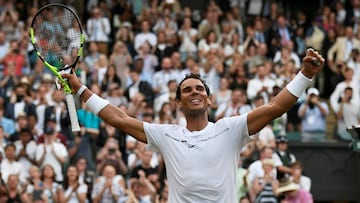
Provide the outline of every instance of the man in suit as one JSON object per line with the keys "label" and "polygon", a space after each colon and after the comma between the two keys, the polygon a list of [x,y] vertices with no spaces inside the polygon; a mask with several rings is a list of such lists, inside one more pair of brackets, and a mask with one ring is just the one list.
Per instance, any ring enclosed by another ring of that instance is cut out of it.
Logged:
{"label": "man in suit", "polygon": [[154,93],[152,87],[150,83],[146,81],[141,79],[140,76],[141,70],[140,70],[133,68],[130,71],[130,76],[132,83],[129,87],[125,90],[124,95],[128,100],[129,101],[131,101],[131,97],[132,98],[139,93],[143,94],[145,97],[145,99],[146,103],[152,105],[153,103],[154,97]]}
{"label": "man in suit", "polygon": [[[340,72],[336,67],[337,64],[345,62],[349,59],[351,51],[355,48],[359,49],[360,47],[360,41],[353,36],[353,29],[350,25],[345,28],[345,36],[341,37],[338,37],[336,41],[333,45],[329,50],[327,54],[327,60],[328,64],[332,71],[336,73]],[[336,53],[336,58],[335,56]]]}

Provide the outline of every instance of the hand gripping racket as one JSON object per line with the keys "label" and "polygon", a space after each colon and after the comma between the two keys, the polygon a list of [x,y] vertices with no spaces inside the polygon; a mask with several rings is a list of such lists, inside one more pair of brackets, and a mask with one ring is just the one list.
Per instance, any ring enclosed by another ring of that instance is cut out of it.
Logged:
{"label": "hand gripping racket", "polygon": [[31,42],[33,45],[37,55],[44,63],[47,68],[55,75],[59,83],[61,83],[65,92],[67,105],[71,124],[71,128],[73,132],[78,132],[80,129],[73,95],[70,87],[68,83],[60,74],[64,72],[70,73],[71,71],[76,65],[83,51],[84,39],[83,31],[78,17],[74,11],[62,4],[52,3],[54,4],[49,4],[39,9],[33,18],[30,29],[30,34]]}

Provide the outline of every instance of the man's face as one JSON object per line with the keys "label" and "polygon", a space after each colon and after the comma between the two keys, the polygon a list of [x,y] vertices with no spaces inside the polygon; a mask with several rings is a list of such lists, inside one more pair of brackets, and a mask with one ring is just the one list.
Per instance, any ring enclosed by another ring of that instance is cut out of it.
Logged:
{"label": "man's face", "polygon": [[186,114],[197,114],[204,113],[207,109],[211,102],[208,95],[207,94],[205,87],[200,80],[192,78],[186,80],[181,84],[180,89],[181,94],[180,99],[181,100],[177,102],[183,112]]}

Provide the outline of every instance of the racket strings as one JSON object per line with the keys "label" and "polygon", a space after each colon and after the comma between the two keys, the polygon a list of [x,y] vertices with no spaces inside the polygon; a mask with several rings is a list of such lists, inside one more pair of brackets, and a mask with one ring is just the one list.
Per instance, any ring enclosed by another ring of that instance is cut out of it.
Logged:
{"label": "racket strings", "polygon": [[35,44],[34,44],[37,50],[47,62],[56,67],[62,67],[73,64],[75,62],[80,46],[81,33],[80,26],[75,15],[69,10],[59,6],[51,6],[41,11],[35,18],[33,25]]}

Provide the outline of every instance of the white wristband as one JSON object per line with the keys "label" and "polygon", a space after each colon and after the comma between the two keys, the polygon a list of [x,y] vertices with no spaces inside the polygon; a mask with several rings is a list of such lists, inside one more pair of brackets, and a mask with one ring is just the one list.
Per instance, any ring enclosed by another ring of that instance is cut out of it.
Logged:
{"label": "white wristband", "polygon": [[103,99],[94,93],[90,97],[86,102],[87,107],[94,113],[97,115],[99,115],[98,114],[109,102],[107,100]]}
{"label": "white wristband", "polygon": [[85,85],[82,85],[78,90],[76,93],[76,95],[80,97],[82,94],[87,88]]}
{"label": "white wristband", "polygon": [[295,76],[295,77],[293,80],[288,83],[286,87],[289,92],[293,95],[299,98],[306,89],[308,86],[312,81],[313,80],[308,78],[304,75],[303,75],[301,71]]}

